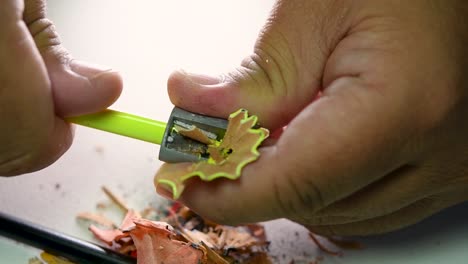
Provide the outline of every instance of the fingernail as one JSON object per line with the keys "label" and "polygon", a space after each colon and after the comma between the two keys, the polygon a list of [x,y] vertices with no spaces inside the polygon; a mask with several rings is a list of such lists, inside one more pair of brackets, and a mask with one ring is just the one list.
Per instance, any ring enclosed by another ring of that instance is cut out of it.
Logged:
{"label": "fingernail", "polygon": [[166,184],[160,183],[158,185],[157,183],[156,189],[157,193],[167,199],[174,200],[173,193],[171,187]]}
{"label": "fingernail", "polygon": [[113,80],[116,78],[120,78],[120,76],[118,72],[113,70],[108,70],[99,73],[90,78],[89,79],[89,80],[94,87],[98,89],[100,88],[98,87],[102,87],[103,83],[104,83],[112,79]]}
{"label": "fingernail", "polygon": [[222,78],[214,76],[206,75],[202,74],[190,73],[183,70],[180,70],[178,71],[192,82],[201,85],[213,85],[218,84],[222,82]]}
{"label": "fingernail", "polygon": [[93,75],[100,74],[100,73],[112,71],[109,67],[101,65],[89,63],[84,61],[73,60],[70,62],[70,66],[71,70],[81,75],[89,78],[93,76]]}

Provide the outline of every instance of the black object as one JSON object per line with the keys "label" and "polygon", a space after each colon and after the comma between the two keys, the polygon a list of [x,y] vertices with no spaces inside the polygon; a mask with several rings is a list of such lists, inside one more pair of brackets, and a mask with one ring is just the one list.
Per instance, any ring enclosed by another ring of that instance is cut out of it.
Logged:
{"label": "black object", "polygon": [[136,259],[129,256],[123,255],[106,248],[52,230],[7,214],[0,212],[0,235],[45,251],[52,254],[63,257],[70,261],[82,264],[91,263],[95,264],[102,263],[114,263],[121,264],[136,263]]}

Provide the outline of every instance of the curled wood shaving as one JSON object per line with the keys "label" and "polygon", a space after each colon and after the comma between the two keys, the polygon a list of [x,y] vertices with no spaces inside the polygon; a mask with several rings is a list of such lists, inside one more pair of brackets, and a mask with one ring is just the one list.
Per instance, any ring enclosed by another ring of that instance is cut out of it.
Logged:
{"label": "curled wood shaving", "polygon": [[163,264],[178,263],[197,264],[202,262],[203,258],[203,252],[190,244],[182,241],[174,240],[175,233],[169,229],[167,224],[158,223],[143,219],[134,220],[136,227],[129,232],[137,249],[138,255],[138,263],[142,264],[146,263]]}
{"label": "curled wood shaving", "polygon": [[208,137],[206,133],[205,133],[199,128],[193,125],[188,129],[185,128],[177,125],[173,126],[179,134],[186,137],[190,138],[205,144],[210,145],[215,144],[215,140],[212,139]]}
{"label": "curled wood shaving", "polygon": [[335,251],[328,248],[321,243],[318,239],[315,234],[311,233],[309,233],[309,236],[312,240],[317,246],[319,249],[326,253],[330,255],[337,256],[342,256],[343,254],[343,252],[339,251]]}
{"label": "curled wood shaving", "polygon": [[125,212],[126,212],[130,209],[129,208],[126,204],[123,199],[113,193],[108,187],[104,186],[102,186],[102,189],[105,194],[120,208]]}
{"label": "curled wood shaving", "polygon": [[88,212],[82,212],[77,215],[77,218],[83,220],[90,221],[96,224],[100,225],[104,227],[112,228],[116,227],[116,226],[113,221],[102,215]]}
{"label": "curled wood shaving", "polygon": [[125,235],[121,230],[117,229],[101,229],[93,225],[90,225],[89,229],[93,234],[96,238],[108,245],[111,246],[114,242],[116,240],[121,237],[125,236]]}
{"label": "curled wood shaving", "polygon": [[206,255],[208,259],[213,264],[229,264],[229,262],[225,259],[222,257],[210,247],[207,245],[202,241],[200,243],[203,248],[204,250],[205,248]]}
{"label": "curled wood shaving", "polygon": [[135,211],[131,209],[127,213],[120,226],[116,229],[102,229],[92,225],[88,228],[95,236],[97,238],[103,242],[110,246],[115,242],[127,236],[124,232],[130,229],[134,228],[135,225],[133,221],[139,218],[139,214]]}
{"label": "curled wood shaving", "polygon": [[211,229],[206,233],[202,232],[198,230],[184,230],[186,234],[190,237],[197,243],[203,242],[212,248],[219,250],[234,248],[238,249],[251,247],[255,245],[262,245],[263,243],[254,237],[243,228],[238,228],[222,226],[219,226],[217,230]]}
{"label": "curled wood shaving", "polygon": [[147,220],[140,218],[131,210],[129,210],[119,229],[104,230],[90,225],[90,230],[98,239],[122,253],[135,249],[138,253],[137,261],[141,264],[149,263],[160,264],[179,263],[196,264],[201,263],[204,256],[203,251],[195,247],[190,243],[182,241],[176,239],[176,234],[171,226],[166,223]]}
{"label": "curled wood shaving", "polygon": [[157,173],[155,179],[155,185],[164,184],[170,187],[174,198],[179,198],[185,187],[184,182],[190,178],[196,176],[205,181],[210,181],[220,177],[223,177],[234,180],[240,177],[242,169],[248,164],[258,159],[260,153],[256,150],[266,137],[267,138],[269,133],[267,129],[263,128],[256,128],[257,120],[256,116],[249,116],[246,110],[242,109],[230,115],[227,129],[224,137],[221,142],[217,142],[208,146],[208,152],[210,156],[208,160],[195,163],[191,163],[163,164]]}

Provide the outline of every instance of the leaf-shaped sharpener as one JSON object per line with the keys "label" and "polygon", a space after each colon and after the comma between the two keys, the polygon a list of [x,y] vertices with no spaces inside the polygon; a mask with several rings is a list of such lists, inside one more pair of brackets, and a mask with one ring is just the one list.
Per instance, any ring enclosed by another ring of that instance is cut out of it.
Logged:
{"label": "leaf-shaped sharpener", "polygon": [[174,200],[179,198],[184,189],[184,182],[191,177],[197,176],[204,181],[210,181],[222,177],[234,180],[240,177],[243,168],[248,164],[258,159],[260,155],[257,149],[263,141],[269,136],[269,130],[257,126],[258,117],[254,116],[249,116],[246,110],[240,109],[229,116],[227,129],[223,138],[219,140],[212,139],[204,134],[203,131],[197,131],[197,127],[193,127],[189,129],[179,128],[175,131],[184,137],[188,137],[196,141],[205,142],[202,144],[207,144],[208,158],[195,163],[163,164],[157,173],[155,179],[155,185],[164,184],[171,188]]}

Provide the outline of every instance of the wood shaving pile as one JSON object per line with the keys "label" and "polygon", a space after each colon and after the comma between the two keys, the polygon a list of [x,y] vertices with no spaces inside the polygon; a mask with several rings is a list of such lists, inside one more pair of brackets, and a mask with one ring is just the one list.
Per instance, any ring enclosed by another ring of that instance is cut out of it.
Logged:
{"label": "wood shaving pile", "polygon": [[[226,226],[207,221],[180,203],[172,202],[162,208],[147,207],[142,212],[138,212],[128,207],[123,199],[116,195],[107,188],[103,187],[104,192],[114,204],[127,214],[119,226],[102,214],[87,212],[79,213],[76,218],[90,222],[89,229],[94,235],[99,240],[109,248],[119,253],[135,257],[138,264],[174,264],[178,263],[195,264],[228,264],[235,263],[258,264],[267,264],[276,263],[275,258],[269,255],[268,249],[270,244],[267,240],[264,227],[259,224],[246,225],[237,227]],[[29,264],[74,264],[64,259],[44,252],[40,256],[29,260]],[[340,240],[329,238],[328,242],[342,249],[361,249],[362,245],[355,241]],[[326,254],[333,256],[342,256],[342,252],[332,250],[322,244],[315,234],[309,233],[311,240]],[[312,260],[295,259],[290,264],[297,263],[318,264],[324,259],[321,255]]]}
{"label": "wood shaving pile", "polygon": [[[103,215],[86,212],[78,214],[77,218],[92,222],[89,228],[96,238],[115,251],[124,254],[136,257],[139,264],[148,263],[160,264],[177,263],[197,264],[262,263],[273,263],[268,255],[268,247],[269,243],[266,239],[263,225],[249,225],[237,227],[224,226],[205,220],[186,207],[178,203],[170,203],[167,208],[160,212],[163,216],[159,222],[141,218],[155,212],[154,208],[147,208],[140,213],[130,209],[126,210],[126,215],[120,225],[115,225]],[[105,193],[115,202],[124,203],[121,199],[106,188]]]}

